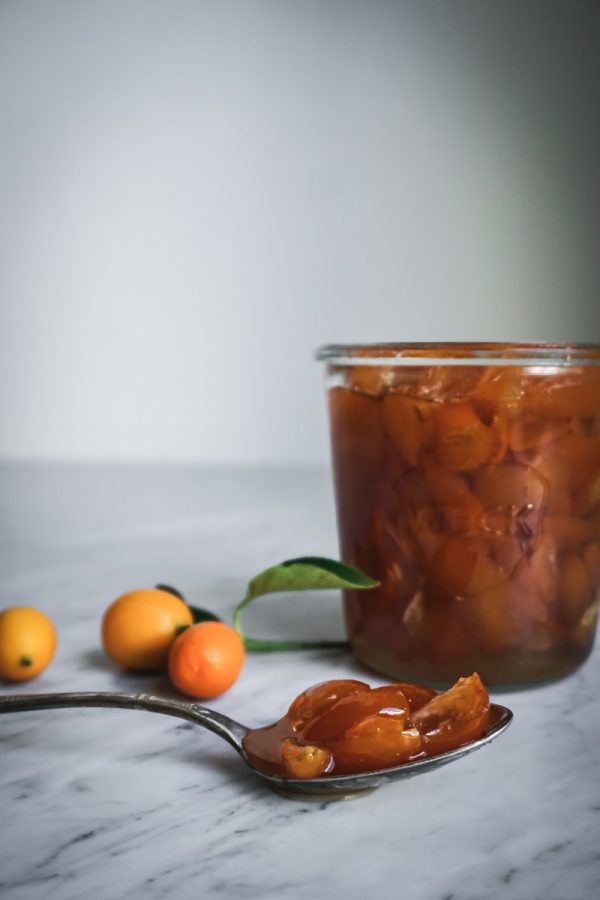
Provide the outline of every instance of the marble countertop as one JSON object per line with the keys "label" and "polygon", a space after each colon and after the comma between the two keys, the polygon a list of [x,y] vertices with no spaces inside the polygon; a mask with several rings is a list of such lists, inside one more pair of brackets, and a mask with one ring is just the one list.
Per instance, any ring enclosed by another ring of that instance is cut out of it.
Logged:
{"label": "marble countertop", "polygon": [[[123,710],[60,710],[4,716],[0,719],[0,896],[5,900],[136,898],[290,898],[408,898],[412,900],[537,900],[586,900],[600,895],[600,719],[598,703],[600,656],[596,651],[579,673],[555,685],[526,692],[494,695],[515,711],[515,723],[499,741],[453,765],[351,800],[328,803],[282,799],[247,771],[233,750],[211,733],[170,718]],[[307,553],[337,555],[331,488],[326,470],[6,465],[0,468],[0,607],[28,603],[48,611],[58,627],[59,647],[55,661],[37,681],[16,688],[4,682],[0,691],[123,690],[168,691],[168,684],[156,676],[125,675],[107,663],[99,646],[99,622],[106,605],[123,591],[160,582],[176,585],[193,601],[229,617],[250,576],[273,562]],[[282,714],[290,699],[305,686],[331,677],[365,677],[364,671],[343,651],[250,655],[239,683],[213,707],[248,724],[263,724]],[[339,598],[333,593],[289,599],[263,598],[248,612],[248,631],[260,636],[339,637],[342,633]]]}

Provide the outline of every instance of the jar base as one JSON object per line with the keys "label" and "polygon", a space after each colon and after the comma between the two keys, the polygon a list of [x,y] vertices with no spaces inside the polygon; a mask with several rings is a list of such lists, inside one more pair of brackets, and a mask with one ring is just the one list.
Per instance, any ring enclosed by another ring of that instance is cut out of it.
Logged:
{"label": "jar base", "polygon": [[425,660],[410,659],[402,660],[380,648],[372,650],[360,641],[351,641],[351,649],[356,658],[368,668],[380,674],[398,681],[413,681],[438,689],[446,689],[459,678],[471,675],[476,670],[486,686],[508,691],[526,690],[562,680],[577,670],[586,661],[593,647],[573,650],[558,657],[556,653],[529,655],[524,659],[518,659],[515,654],[507,653],[495,656],[473,656],[461,663],[435,665]]}

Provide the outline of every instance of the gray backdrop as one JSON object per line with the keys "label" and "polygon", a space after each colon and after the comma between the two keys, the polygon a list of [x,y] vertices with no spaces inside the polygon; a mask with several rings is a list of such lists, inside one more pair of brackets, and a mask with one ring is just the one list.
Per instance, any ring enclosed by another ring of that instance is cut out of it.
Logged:
{"label": "gray backdrop", "polygon": [[322,342],[430,339],[600,339],[597,268],[600,53],[597,2],[504,1],[389,2],[326,0],[143,0],[3,0],[0,4],[0,457],[11,458],[257,462],[318,462],[326,459],[326,430],[321,375],[311,353]]}

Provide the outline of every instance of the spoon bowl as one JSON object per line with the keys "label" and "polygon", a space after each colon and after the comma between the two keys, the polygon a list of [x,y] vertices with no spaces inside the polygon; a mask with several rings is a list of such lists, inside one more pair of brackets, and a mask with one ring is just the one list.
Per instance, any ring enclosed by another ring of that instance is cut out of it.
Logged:
{"label": "spoon bowl", "polygon": [[7,695],[0,697],[0,714],[56,708],[89,707],[127,708],[160,713],[184,719],[208,729],[228,742],[237,752],[249,768],[278,792],[289,796],[310,795],[316,798],[342,798],[375,788],[392,781],[421,774],[459,759],[485,746],[505,731],[511,723],[513,715],[509,708],[491,703],[489,723],[481,737],[462,746],[438,755],[419,759],[393,767],[351,775],[329,776],[311,779],[298,779],[286,778],[262,771],[251,764],[242,745],[249,728],[222,714],[194,703],[163,698],[143,693],[103,692],[68,692],[61,693]]}

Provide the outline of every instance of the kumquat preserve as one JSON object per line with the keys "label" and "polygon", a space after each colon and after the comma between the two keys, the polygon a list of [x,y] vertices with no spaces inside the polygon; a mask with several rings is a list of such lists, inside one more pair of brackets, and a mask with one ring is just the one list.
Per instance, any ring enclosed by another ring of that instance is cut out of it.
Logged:
{"label": "kumquat preserve", "polygon": [[342,558],[382,583],[374,591],[345,591],[344,603],[347,632],[354,652],[367,665],[394,678],[448,684],[467,671],[477,671],[487,684],[519,686],[559,678],[579,667],[590,653],[595,636],[600,582],[600,346],[585,345],[508,344],[384,345],[322,348],[318,357],[326,362],[334,477]]}

